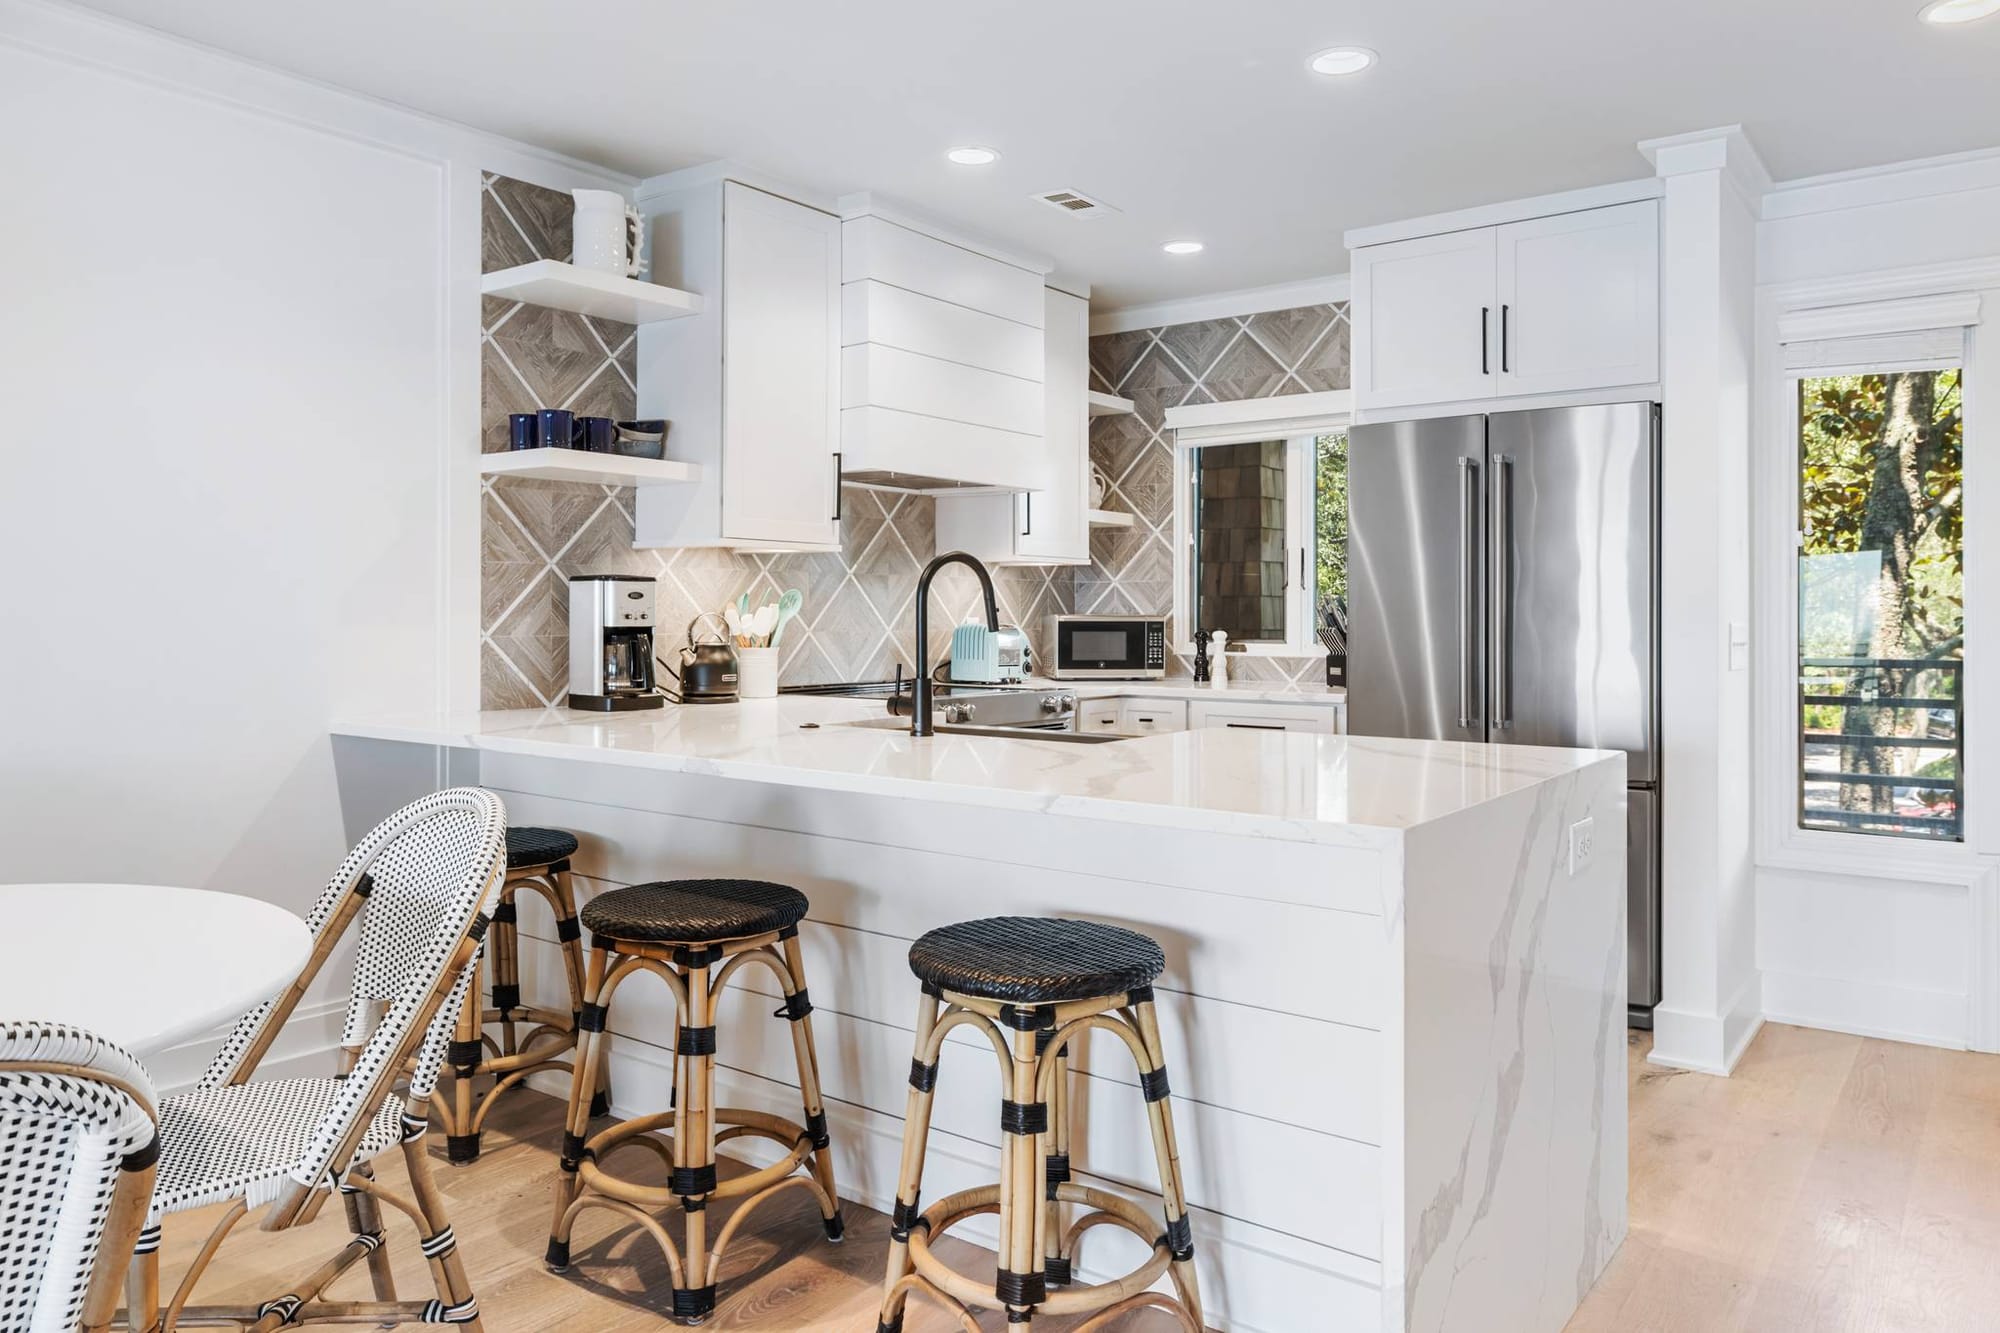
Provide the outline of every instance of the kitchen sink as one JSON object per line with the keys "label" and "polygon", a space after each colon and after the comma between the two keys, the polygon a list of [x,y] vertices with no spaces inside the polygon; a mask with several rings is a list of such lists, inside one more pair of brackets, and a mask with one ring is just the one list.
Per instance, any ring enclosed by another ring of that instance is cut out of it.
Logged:
{"label": "kitchen sink", "polygon": [[[1081,733],[1067,730],[994,725],[940,723],[935,724],[933,729],[936,734],[992,737],[1073,744],[1099,744],[1131,739],[1124,735]],[[906,717],[885,717],[843,723],[839,725],[871,729],[909,732],[910,724]]]}

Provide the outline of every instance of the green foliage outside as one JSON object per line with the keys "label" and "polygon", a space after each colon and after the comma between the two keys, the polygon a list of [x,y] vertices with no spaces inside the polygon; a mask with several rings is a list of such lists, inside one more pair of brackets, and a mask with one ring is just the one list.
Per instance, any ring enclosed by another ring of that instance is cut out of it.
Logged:
{"label": "green foliage outside", "polygon": [[1317,561],[1316,612],[1316,633],[1326,625],[1330,611],[1340,607],[1342,624],[1347,596],[1346,543],[1348,502],[1347,481],[1347,440],[1344,434],[1321,436],[1316,442],[1315,524]]}
{"label": "green foliage outside", "polygon": [[[1816,809],[1864,813],[1872,818],[1832,821],[1851,830],[1957,835],[1957,791],[1952,789],[1906,791],[1893,778],[1931,778],[1956,784],[1957,697],[1963,642],[1963,449],[1962,372],[1953,369],[1810,378],[1799,385],[1801,493],[1800,630],[1802,724],[1826,739],[1807,738],[1805,808],[1809,825]],[[1847,736],[1937,739],[1938,746],[1883,745]],[[1900,821],[1925,814],[1945,817],[1948,825],[1914,827]],[[1874,704],[1877,698],[1906,700],[1901,706]]]}

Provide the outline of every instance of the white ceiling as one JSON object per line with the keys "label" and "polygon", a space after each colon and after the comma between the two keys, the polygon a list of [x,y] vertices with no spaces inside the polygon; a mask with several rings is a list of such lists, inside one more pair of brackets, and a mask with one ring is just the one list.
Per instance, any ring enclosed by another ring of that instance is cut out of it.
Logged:
{"label": "white ceiling", "polygon": [[[1917,22],[1918,0],[1242,0],[431,0],[349,0],[314,7],[260,0],[89,0],[92,7],[325,81],[644,176],[719,158],[735,159],[828,196],[865,189],[1055,261],[1095,287],[1098,309],[1344,272],[1343,228],[1645,174],[1636,140],[1741,121],[1781,180],[2000,143],[2000,16],[1951,31]],[[1303,62],[1315,49],[1353,42],[1381,52],[1379,66],[1344,81],[1310,75]],[[1123,210],[1088,222],[1062,216],[1028,196],[1055,188],[1082,190]],[[954,168],[941,154],[961,142],[994,146],[1005,156],[992,168]],[[1175,259],[1158,248],[1176,236],[1205,240],[1205,254]]]}

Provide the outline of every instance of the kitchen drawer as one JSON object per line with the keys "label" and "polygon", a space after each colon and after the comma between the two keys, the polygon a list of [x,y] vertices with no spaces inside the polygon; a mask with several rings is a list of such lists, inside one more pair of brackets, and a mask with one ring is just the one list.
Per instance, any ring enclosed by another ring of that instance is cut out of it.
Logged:
{"label": "kitchen drawer", "polygon": [[1078,732],[1117,733],[1119,729],[1119,712],[1122,701],[1116,698],[1089,698],[1079,701],[1075,727]]}
{"label": "kitchen drawer", "polygon": [[843,269],[845,282],[877,281],[1040,329],[1044,323],[1043,276],[873,215],[848,219],[843,226]]}
{"label": "kitchen drawer", "polygon": [[1145,734],[1182,731],[1188,728],[1188,704],[1178,700],[1128,698],[1120,700],[1119,719],[1120,729],[1130,734]]}
{"label": "kitchen drawer", "polygon": [[1339,732],[1337,707],[1329,705],[1297,705],[1242,703],[1211,703],[1203,701],[1190,705],[1189,725],[1198,728],[1220,728],[1293,731],[1328,734]]}

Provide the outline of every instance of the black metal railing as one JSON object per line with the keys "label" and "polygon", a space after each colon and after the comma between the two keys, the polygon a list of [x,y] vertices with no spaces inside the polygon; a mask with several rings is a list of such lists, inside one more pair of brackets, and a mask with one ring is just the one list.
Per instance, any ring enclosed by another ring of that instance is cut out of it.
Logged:
{"label": "black metal railing", "polygon": [[1956,842],[1963,835],[1963,663],[1957,659],[1826,657],[1800,660],[1800,826]]}

